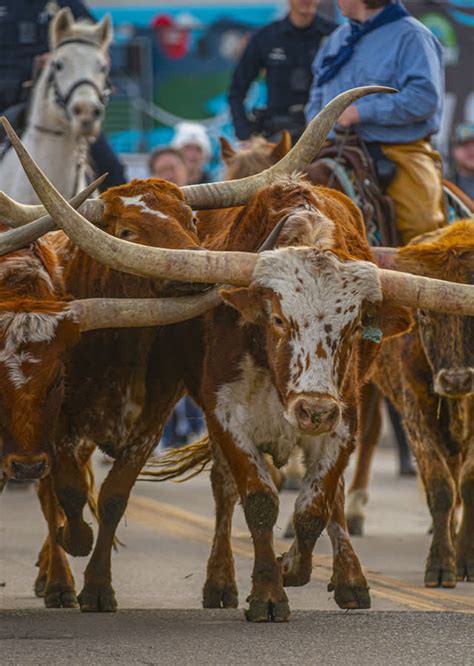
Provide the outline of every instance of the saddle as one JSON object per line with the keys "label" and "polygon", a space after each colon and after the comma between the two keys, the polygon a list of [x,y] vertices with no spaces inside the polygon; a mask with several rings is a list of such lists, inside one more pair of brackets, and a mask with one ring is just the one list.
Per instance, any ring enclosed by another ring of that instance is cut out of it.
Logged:
{"label": "saddle", "polygon": [[381,181],[382,174],[378,174],[373,160],[366,145],[354,134],[336,135],[336,140],[333,144],[325,146],[320,152],[317,160],[307,167],[306,172],[311,182],[336,189],[349,196],[362,212],[369,244],[373,246],[400,246],[400,240],[395,223],[395,209],[392,199],[384,193]]}

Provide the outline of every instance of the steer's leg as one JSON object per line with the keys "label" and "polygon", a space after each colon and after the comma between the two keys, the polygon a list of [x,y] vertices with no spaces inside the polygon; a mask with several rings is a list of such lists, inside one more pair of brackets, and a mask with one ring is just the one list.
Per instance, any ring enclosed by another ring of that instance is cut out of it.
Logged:
{"label": "steer's leg", "polygon": [[39,481],[38,494],[42,510],[48,524],[48,567],[43,597],[46,607],[53,608],[72,608],[78,605],[74,587],[74,581],[66,555],[56,541],[57,530],[65,518],[59,508],[54,492],[51,474]]}
{"label": "steer's leg", "polygon": [[427,501],[433,522],[433,530],[431,546],[425,567],[425,587],[454,587],[456,583],[455,551],[450,528],[452,516],[455,507],[456,487],[449,468],[445,461],[441,456],[438,448],[433,446],[428,432],[422,442],[414,437],[410,437],[426,493]]}
{"label": "steer's leg", "polygon": [[315,438],[311,437],[301,439],[300,445],[305,452],[307,470],[301,490],[296,500],[293,520],[295,532],[295,539],[289,551],[282,556],[281,563],[285,586],[303,586],[310,580],[312,569],[312,554],[315,543],[331,517],[339,479],[347,463],[349,455],[354,446],[353,436],[349,435],[348,428],[343,422],[335,432]]}
{"label": "steer's leg", "polygon": [[36,596],[40,597],[44,597],[44,593],[46,585],[48,568],[49,566],[49,536],[47,536],[38,555],[38,558],[36,564],[39,570],[34,585],[34,591]]}
{"label": "steer's leg", "polygon": [[334,598],[340,608],[370,608],[370,602],[369,589],[358,558],[352,546],[348,532],[344,511],[344,481],[342,476],[339,482],[331,517],[327,527],[327,531],[330,537],[333,551],[333,574],[327,590],[334,591]]}
{"label": "steer's leg", "polygon": [[276,621],[288,621],[290,614],[288,600],[283,587],[282,575],[275,556],[273,545],[273,530],[278,514],[279,503],[278,494],[262,455],[251,441],[246,438],[243,432],[239,432],[239,445],[235,442],[234,435],[228,430],[224,430],[214,417],[209,417],[208,422],[210,436],[215,445],[219,445],[232,472],[240,495],[245,516],[253,541],[255,557],[252,578],[252,590],[248,600],[249,608],[246,612],[246,620],[255,622]]}
{"label": "steer's leg", "polygon": [[210,475],[216,511],[215,532],[211,552],[207,566],[207,576],[203,591],[203,608],[238,608],[238,593],[235,578],[234,560],[232,552],[231,537],[232,518],[236,501],[238,497],[238,490],[228,465],[218,446],[213,446],[214,460]]}
{"label": "steer's leg", "polygon": [[471,441],[466,452],[460,476],[460,492],[462,500],[463,512],[460,528],[456,541],[457,561],[457,576],[458,580],[466,580],[474,583],[474,441],[471,434]]}
{"label": "steer's leg", "polygon": [[84,556],[89,554],[92,548],[94,535],[91,526],[84,521],[83,510],[88,498],[88,478],[84,470],[78,462],[74,454],[74,443],[67,439],[60,439],[55,450],[53,474],[54,480],[54,489],[59,502],[66,516],[66,520],[63,526],[58,530],[57,541],[63,547],[65,551],[74,556]]}
{"label": "steer's leg", "polygon": [[362,535],[365,521],[365,506],[368,500],[368,488],[373,457],[379,437],[381,428],[381,396],[374,384],[367,384],[361,389],[360,414],[360,433],[358,437],[356,467],[354,475],[348,494],[346,514],[348,528],[351,535]]}

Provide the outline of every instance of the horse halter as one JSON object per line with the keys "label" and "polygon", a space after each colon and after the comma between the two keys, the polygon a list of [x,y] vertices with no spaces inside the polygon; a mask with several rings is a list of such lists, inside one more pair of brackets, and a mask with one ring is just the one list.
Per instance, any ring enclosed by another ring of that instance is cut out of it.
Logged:
{"label": "horse halter", "polygon": [[[106,76],[105,87],[102,91],[93,80],[85,78],[80,79],[73,83],[64,95],[60,89],[56,77],[54,67],[51,67],[48,79],[47,90],[51,85],[54,91],[55,101],[58,106],[63,109],[67,118],[70,119],[70,115],[67,106],[73,94],[77,88],[86,85],[94,89],[101,104],[105,107],[111,94],[111,87],[109,77]],[[76,43],[87,45],[95,48],[99,48],[96,43],[85,39],[77,38],[65,40],[59,44],[58,48],[64,45]]]}

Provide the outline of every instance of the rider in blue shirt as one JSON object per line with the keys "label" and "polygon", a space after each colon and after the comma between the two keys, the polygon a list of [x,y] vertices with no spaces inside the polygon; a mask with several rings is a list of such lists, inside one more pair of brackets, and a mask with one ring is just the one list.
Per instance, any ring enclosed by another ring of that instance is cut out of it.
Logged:
{"label": "rider in blue shirt", "polygon": [[442,225],[445,221],[441,178],[440,157],[431,147],[430,138],[440,127],[444,94],[444,74],[442,48],[435,36],[408,12],[398,0],[338,0],[341,12],[351,20],[340,27],[331,35],[318,53],[313,64],[314,78],[306,111],[308,121],[316,115],[324,105],[340,93],[350,88],[373,84],[389,86],[399,90],[398,94],[370,95],[354,103],[340,117],[339,126],[353,128],[363,141],[378,143],[387,157],[395,162],[398,171],[386,191],[395,202],[398,229],[405,243],[414,236]]}

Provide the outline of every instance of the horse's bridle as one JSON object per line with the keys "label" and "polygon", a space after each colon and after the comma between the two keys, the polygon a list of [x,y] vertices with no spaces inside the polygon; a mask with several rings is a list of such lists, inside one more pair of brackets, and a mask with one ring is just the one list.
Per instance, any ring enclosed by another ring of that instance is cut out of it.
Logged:
{"label": "horse's bridle", "polygon": [[[101,103],[105,108],[111,93],[110,79],[106,77],[104,90],[101,90],[93,80],[85,78],[80,79],[73,83],[71,87],[63,94],[60,89],[57,81],[54,66],[51,66],[47,83],[46,92],[52,86],[54,93],[55,101],[58,106],[63,109],[68,119],[70,119],[70,115],[67,106],[73,94],[77,88],[86,85],[92,87],[95,91]],[[58,45],[58,48],[68,44],[77,43],[87,45],[96,48],[100,48],[97,43],[85,39],[77,38],[65,40]]]}

